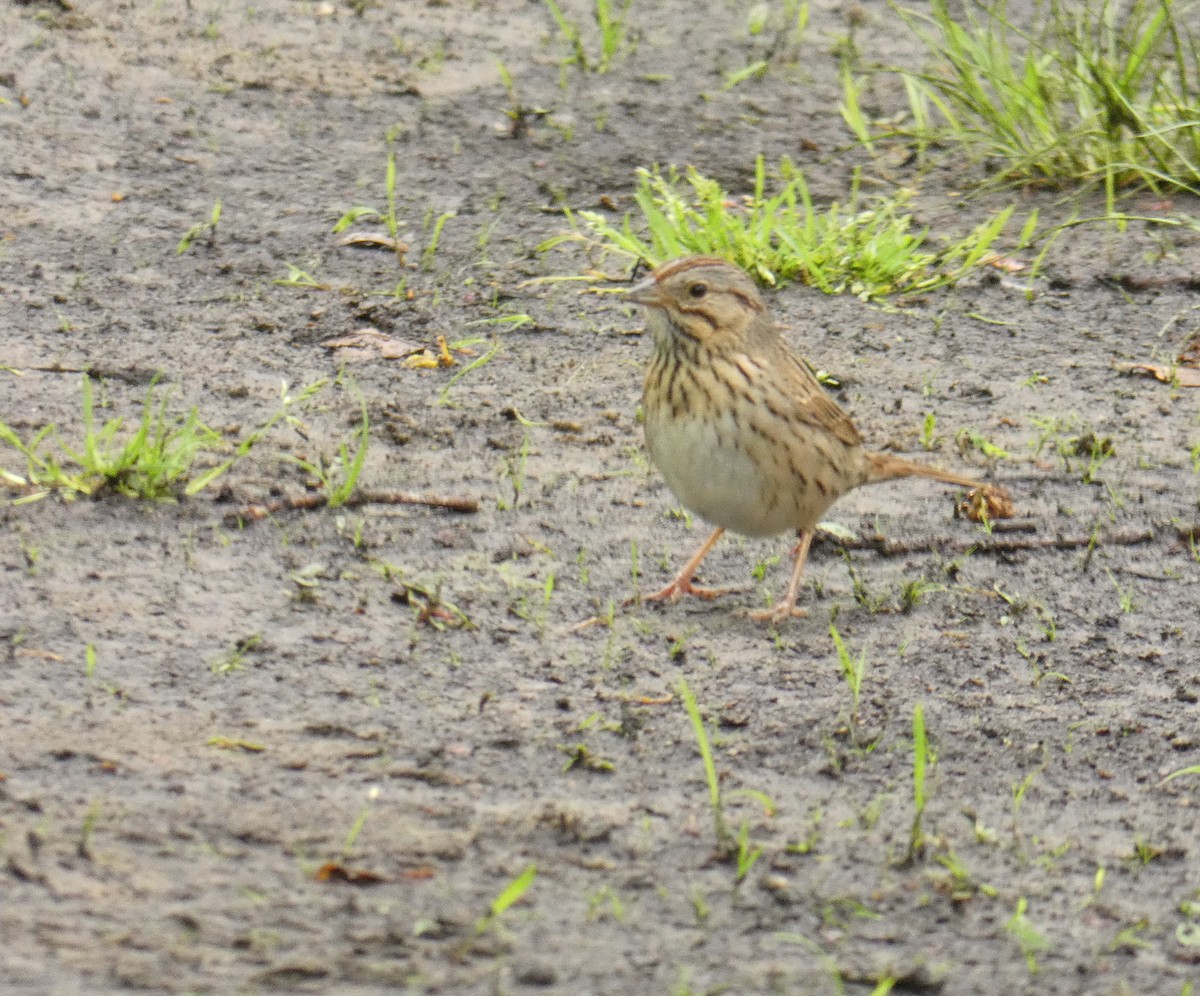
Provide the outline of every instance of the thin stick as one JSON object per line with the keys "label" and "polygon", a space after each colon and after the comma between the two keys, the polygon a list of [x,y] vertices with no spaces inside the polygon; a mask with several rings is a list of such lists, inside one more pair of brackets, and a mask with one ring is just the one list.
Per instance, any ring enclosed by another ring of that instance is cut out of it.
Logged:
{"label": "thin stick", "polygon": [[[362,490],[354,492],[344,504],[348,507],[356,507],[368,504],[413,504],[461,513],[476,513],[480,507],[477,499],[453,496],[424,495],[395,491]],[[319,493],[276,499],[264,504],[252,504],[226,516],[227,521],[247,520],[257,521],[282,511],[317,509],[327,504],[327,495]]]}
{"label": "thin stick", "polygon": [[826,538],[819,531],[817,535],[824,542],[848,549],[871,549],[885,556],[896,556],[919,552],[946,551],[959,553],[971,550],[981,553],[1044,549],[1068,550],[1093,546],[1128,546],[1152,542],[1156,537],[1154,530],[1133,528],[1098,534],[1010,535],[993,535],[966,540],[941,537],[927,537],[919,539],[894,539],[880,535],[849,540]]}

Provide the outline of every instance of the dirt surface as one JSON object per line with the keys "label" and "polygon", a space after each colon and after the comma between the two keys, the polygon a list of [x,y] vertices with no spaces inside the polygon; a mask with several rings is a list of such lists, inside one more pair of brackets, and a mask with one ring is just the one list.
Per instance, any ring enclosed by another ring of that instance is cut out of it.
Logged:
{"label": "dirt surface", "polygon": [[[635,310],[579,281],[535,282],[588,269],[579,251],[534,252],[568,226],[560,207],[629,209],[637,165],[691,163],[738,194],[748,191],[755,153],[792,156],[810,175],[817,199],[845,198],[853,164],[879,189],[914,184],[923,224],[952,235],[1009,201],[1068,217],[1054,193],[963,199],[970,171],[872,163],[854,151],[838,113],[837,44],[850,30],[838,4],[815,2],[804,46],[775,53],[767,76],[724,91],[723,75],[767,54],[771,36],[748,37],[745,4],[633,3],[636,45],[606,74],[565,71],[546,6],[527,0],[346,4],[5,3],[0,91],[0,418],[26,439],[50,423],[78,444],[82,369],[94,375],[100,416],[137,419],[153,375],[233,442],[277,411],[281,386],[326,385],[211,489],[177,503],[50,499],[0,508],[0,987],[5,992],[286,992],[867,993],[889,978],[901,993],[1175,994],[1200,981],[1198,777],[1163,778],[1200,760],[1200,566],[1185,529],[1197,526],[1197,392],[1117,374],[1113,364],[1171,357],[1197,329],[1195,236],[1081,229],[1054,246],[1032,298],[995,272],[891,311],[794,285],[770,297],[794,344],[845,384],[838,396],[874,445],[991,477],[1009,488],[1026,531],[994,532],[952,515],[958,494],[913,482],[851,494],[830,516],[858,539],[816,543],[802,599],[810,615],[772,632],[745,618],[784,585],[787,539],[723,542],[705,577],[749,586],[723,603],[619,608],[636,586],[660,586],[705,532],[682,517],[643,454],[636,412],[647,349]],[[282,455],[328,462],[360,425],[359,390],[371,421],[366,487],[479,500],[477,513],[386,503],[239,517],[248,504],[304,494],[312,476]],[[355,204],[383,209],[387,132],[394,131],[407,266],[386,251],[344,247],[332,224]],[[684,677],[707,719],[730,824],[760,856],[745,873],[718,859],[703,767],[677,684]],[[367,327],[417,346],[474,338],[487,364],[422,370],[321,345]],[[1070,434],[1110,438],[1113,454],[1085,483],[1086,460],[1035,451],[1040,420],[1075,415]],[[873,3],[854,10],[856,41],[868,62],[911,58],[887,9]],[[914,814],[912,712],[921,703],[932,746],[922,853],[907,860]],[[869,660],[857,716],[828,631],[832,617],[852,654]],[[496,58],[509,69],[521,105],[549,111],[514,138]],[[531,864],[537,875],[517,903],[489,921],[490,904]],[[179,239],[221,201],[219,229],[178,254]],[[954,440],[966,428],[1009,454],[992,460]],[[899,95],[871,93],[873,114],[896,113]],[[320,287],[279,285],[293,265]],[[613,625],[575,628],[617,603]],[[920,440],[926,414],[937,418],[929,455]],[[5,447],[0,467],[23,474],[23,461]],[[1146,196],[1131,211],[1169,210]],[[434,221],[450,211],[432,255]],[[526,313],[533,324],[486,323]]]}

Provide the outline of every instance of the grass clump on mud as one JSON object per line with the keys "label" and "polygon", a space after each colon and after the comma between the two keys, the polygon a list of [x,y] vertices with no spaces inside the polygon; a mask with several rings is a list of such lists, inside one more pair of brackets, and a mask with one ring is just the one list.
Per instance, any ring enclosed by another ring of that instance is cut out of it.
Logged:
{"label": "grass clump on mud", "polygon": [[24,492],[15,502],[32,502],[53,493],[69,498],[100,495],[106,491],[142,500],[169,501],[197,494],[222,476],[297,404],[306,401],[323,386],[323,381],[309,386],[293,397],[283,385],[279,407],[265,423],[248,434],[235,448],[233,456],[219,461],[218,449],[224,446],[223,438],[200,420],[195,406],[186,415],[168,414],[169,392],[159,390],[156,378],[148,389],[137,426],[132,435],[123,439],[124,419],[117,415],[98,424],[92,379],[85,373],[81,381],[81,440],[75,447],[64,441],[56,425],[46,425],[25,442],[11,426],[0,420],[0,439],[25,459],[24,475],[0,467],[0,479],[11,491]]}
{"label": "grass clump on mud", "polygon": [[[989,254],[1014,212],[1008,207],[940,250],[928,246],[928,230],[917,227],[907,207],[908,193],[867,197],[860,194],[857,171],[845,204],[833,203],[823,212],[815,208],[803,172],[785,157],[780,162],[778,192],[767,196],[767,168],[761,155],[756,161],[754,192],[737,202],[716,181],[689,167],[682,179],[676,169],[640,168],[634,197],[642,213],[646,237],[639,234],[629,214],[618,227],[598,212],[582,211],[577,214],[591,235],[567,235],[544,244],[541,248],[576,239],[656,265],[675,256],[696,253],[722,256],[749,272],[760,283],[773,286],[798,279],[831,294],[850,292],[868,301],[899,293],[925,292],[953,284],[989,258]],[[1023,245],[1037,222],[1034,214],[1020,235]]]}
{"label": "grass clump on mud", "polygon": [[[629,46],[630,40],[627,19],[633,0],[595,0],[593,11],[594,29],[585,29],[582,23],[568,16],[556,0],[542,0],[557,26],[560,39],[567,50],[560,65],[563,71],[574,64],[583,72],[593,71],[602,74],[608,72],[620,50]],[[591,52],[584,38],[585,32],[589,30],[597,36],[595,53]]]}
{"label": "grass clump on mud", "polygon": [[925,47],[933,65],[924,71],[901,70],[912,123],[901,130],[922,153],[932,146],[951,146],[986,166],[998,182],[1045,182],[1055,186],[1102,183],[1110,212],[1118,190],[1133,187],[1200,193],[1200,114],[1194,97],[1200,82],[1200,38],[1195,29],[1195,7],[1170,0],[1136,0],[1128,8],[1111,0],[1070,5],[1063,0],[1038,0],[1030,29],[1009,13],[1007,0],[952,12],[945,0],[935,0],[927,12],[895,8]]}
{"label": "grass clump on mud", "polygon": [[715,854],[719,859],[734,864],[736,871],[736,883],[741,884],[763,853],[763,848],[752,843],[749,834],[750,829],[748,821],[743,821],[735,835],[727,819],[727,802],[734,795],[748,796],[762,804],[768,815],[774,815],[775,803],[763,793],[752,789],[744,789],[727,792],[723,790],[714,759],[711,742],[695,696],[682,676],[678,681],[677,689],[688,716],[704,768],[710,808],[714,822]]}

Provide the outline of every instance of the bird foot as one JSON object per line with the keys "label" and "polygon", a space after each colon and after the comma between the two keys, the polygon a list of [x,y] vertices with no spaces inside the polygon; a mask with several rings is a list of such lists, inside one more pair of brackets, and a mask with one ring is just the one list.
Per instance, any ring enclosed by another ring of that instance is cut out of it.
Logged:
{"label": "bird foot", "polygon": [[748,614],[752,620],[776,625],[792,618],[807,618],[808,612],[803,608],[784,601],[777,604],[768,609],[752,612]]}
{"label": "bird foot", "polygon": [[692,584],[690,579],[678,577],[662,589],[651,594],[641,596],[640,599],[631,599],[625,604],[631,604],[636,601],[647,602],[661,601],[678,602],[685,594],[704,600],[712,600],[727,595],[746,591],[744,587],[733,586],[716,588],[703,587]]}

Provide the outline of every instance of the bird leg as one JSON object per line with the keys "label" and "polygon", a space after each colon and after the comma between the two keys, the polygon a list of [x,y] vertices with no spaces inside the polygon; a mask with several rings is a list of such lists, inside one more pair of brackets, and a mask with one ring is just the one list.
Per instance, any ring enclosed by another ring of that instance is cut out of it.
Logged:
{"label": "bird leg", "polygon": [[675,603],[685,594],[708,600],[741,590],[735,587],[725,588],[706,588],[693,585],[692,580],[702,562],[725,531],[723,527],[718,527],[704,542],[693,556],[666,587],[649,595],[642,596],[641,601],[646,602],[668,600]]}
{"label": "bird leg", "polygon": [[807,616],[806,610],[795,606],[805,563],[813,537],[813,530],[801,530],[798,534],[798,541],[792,552],[794,559],[793,572],[787,589],[783,597],[773,606],[766,610],[751,613],[750,617],[756,621],[774,623],[779,623],[794,616]]}

